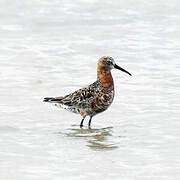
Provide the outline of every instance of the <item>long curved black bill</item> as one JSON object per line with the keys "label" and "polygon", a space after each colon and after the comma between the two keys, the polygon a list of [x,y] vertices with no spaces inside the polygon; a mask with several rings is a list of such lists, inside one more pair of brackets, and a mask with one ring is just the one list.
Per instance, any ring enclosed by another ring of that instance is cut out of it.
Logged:
{"label": "long curved black bill", "polygon": [[130,75],[131,76],[133,75],[127,71],[119,66],[115,64],[114,67],[115,68],[120,70]]}

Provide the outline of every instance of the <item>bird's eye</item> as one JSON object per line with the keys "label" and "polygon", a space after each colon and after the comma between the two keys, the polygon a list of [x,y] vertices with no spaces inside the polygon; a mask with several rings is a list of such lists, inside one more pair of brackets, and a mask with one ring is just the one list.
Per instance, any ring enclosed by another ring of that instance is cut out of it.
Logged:
{"label": "bird's eye", "polygon": [[106,61],[108,65],[111,65],[113,63],[110,61]]}

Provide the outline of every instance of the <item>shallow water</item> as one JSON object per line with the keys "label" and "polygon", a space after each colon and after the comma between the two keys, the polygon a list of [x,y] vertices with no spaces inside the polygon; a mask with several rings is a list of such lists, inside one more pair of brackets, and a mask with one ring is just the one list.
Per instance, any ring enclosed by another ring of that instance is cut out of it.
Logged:
{"label": "shallow water", "polygon": [[[16,1],[1,1],[0,12],[1,16],[0,27],[0,140],[0,179],[5,180],[16,179],[20,180],[79,179],[85,179],[158,180],[179,180],[180,176],[180,53],[180,6],[179,1],[173,0],[160,1],[150,0],[146,2],[141,0],[112,1],[82,0],[74,1],[70,0]],[[87,119],[83,130],[78,127],[81,120],[80,116],[56,108],[42,102],[43,97],[64,95],[89,84],[96,80],[96,67],[98,58],[104,55],[109,55],[115,58],[115,62],[132,73],[132,77],[118,71],[113,71],[116,92],[113,104],[107,111],[93,118],[92,123],[92,129],[87,128]]]}

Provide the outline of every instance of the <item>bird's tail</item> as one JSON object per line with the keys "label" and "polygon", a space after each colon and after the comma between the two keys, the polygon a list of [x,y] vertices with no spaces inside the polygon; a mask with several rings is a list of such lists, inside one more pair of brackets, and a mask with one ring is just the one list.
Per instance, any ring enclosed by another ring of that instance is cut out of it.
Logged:
{"label": "bird's tail", "polygon": [[54,103],[59,102],[64,98],[62,97],[55,97],[57,98],[50,97],[46,97],[46,99],[45,97],[43,101],[46,102]]}

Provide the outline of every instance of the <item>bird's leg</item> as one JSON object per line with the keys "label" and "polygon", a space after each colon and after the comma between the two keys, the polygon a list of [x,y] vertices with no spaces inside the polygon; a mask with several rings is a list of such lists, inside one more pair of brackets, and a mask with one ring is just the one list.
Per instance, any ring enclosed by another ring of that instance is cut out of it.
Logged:
{"label": "bird's leg", "polygon": [[90,117],[88,125],[90,129],[91,123],[92,115],[91,117],[90,115]]}
{"label": "bird's leg", "polygon": [[80,126],[81,129],[83,126],[83,122],[85,118],[84,117],[81,121]]}
{"label": "bird's leg", "polygon": [[80,126],[81,129],[83,126],[83,122],[86,116],[86,114],[81,114],[83,118],[81,121]]}

